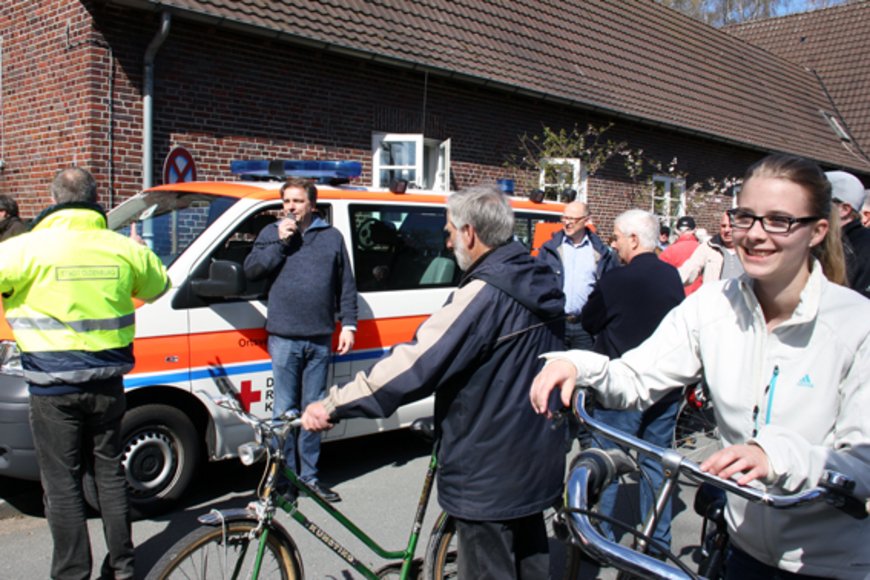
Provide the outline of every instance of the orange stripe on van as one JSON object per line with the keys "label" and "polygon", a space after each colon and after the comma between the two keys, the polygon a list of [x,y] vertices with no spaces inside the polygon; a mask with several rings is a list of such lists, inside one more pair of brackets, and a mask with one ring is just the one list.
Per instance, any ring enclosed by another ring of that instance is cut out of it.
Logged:
{"label": "orange stripe on van", "polygon": [[[130,374],[181,371],[197,367],[229,365],[268,359],[266,330],[262,328],[192,334],[188,336],[182,335],[140,338],[134,342],[136,365]],[[424,315],[359,321],[354,350],[384,349],[412,339],[419,325],[429,317]],[[333,349],[337,348],[338,336],[338,330],[333,337]]]}

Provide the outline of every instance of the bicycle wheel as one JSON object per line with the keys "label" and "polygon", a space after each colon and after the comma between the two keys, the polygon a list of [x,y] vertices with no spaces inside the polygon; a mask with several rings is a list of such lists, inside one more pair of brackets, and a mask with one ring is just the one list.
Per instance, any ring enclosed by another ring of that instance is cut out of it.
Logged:
{"label": "bicycle wheel", "polygon": [[424,580],[435,580],[454,579],[458,577],[457,558],[457,548],[455,522],[452,517],[442,512],[432,529],[424,560]]}
{"label": "bicycle wheel", "polygon": [[[176,543],[155,565],[149,573],[146,580],[160,580],[178,578],[190,579],[239,578],[250,578],[257,556],[259,537],[251,533],[257,526],[257,522],[245,520],[226,523],[226,527],[202,526],[192,531]],[[302,580],[302,568],[294,545],[284,534],[273,527],[267,526],[268,534],[259,573],[259,578],[289,580]]]}
{"label": "bicycle wheel", "polygon": [[[718,431],[711,403],[707,400],[689,395],[682,402],[679,409],[673,434],[672,447],[684,456],[695,462],[701,462],[714,452],[719,449],[719,440]],[[700,385],[689,389],[701,389]]]}

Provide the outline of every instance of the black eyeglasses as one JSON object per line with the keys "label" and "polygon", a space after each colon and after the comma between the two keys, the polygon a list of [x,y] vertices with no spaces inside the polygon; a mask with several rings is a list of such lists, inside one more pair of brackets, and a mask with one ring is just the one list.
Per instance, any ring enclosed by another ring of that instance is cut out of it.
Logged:
{"label": "black eyeglasses", "polygon": [[561,221],[564,223],[577,223],[587,219],[590,216],[588,215],[584,216],[576,217],[565,216],[561,216]]}
{"label": "black eyeglasses", "polygon": [[781,234],[785,234],[790,232],[795,224],[802,224],[809,223],[823,219],[820,217],[811,216],[798,218],[787,216],[780,216],[776,215],[768,216],[758,216],[744,210],[736,209],[732,209],[727,212],[732,227],[738,229],[747,230],[752,228],[756,221],[760,221],[763,230],[768,233]]}

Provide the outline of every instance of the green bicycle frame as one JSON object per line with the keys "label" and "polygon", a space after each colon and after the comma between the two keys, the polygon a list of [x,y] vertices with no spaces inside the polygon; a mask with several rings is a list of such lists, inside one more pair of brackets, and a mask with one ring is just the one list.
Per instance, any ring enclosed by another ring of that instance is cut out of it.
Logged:
{"label": "green bicycle frame", "polygon": [[[383,559],[403,562],[400,573],[400,579],[409,578],[431,492],[437,465],[436,454],[433,449],[419,499],[415,516],[405,549],[401,551],[386,550],[339,510],[315,493],[291,470],[285,467],[283,472],[289,483],[320,506],[327,514],[366,546],[372,552]],[[341,544],[320,527],[305,516],[298,508],[298,500],[290,502],[277,495],[276,504],[305,529],[334,553],[367,578],[377,580],[378,575]],[[254,576],[256,578],[259,572],[259,565],[266,546],[266,533],[259,538],[257,565]]]}

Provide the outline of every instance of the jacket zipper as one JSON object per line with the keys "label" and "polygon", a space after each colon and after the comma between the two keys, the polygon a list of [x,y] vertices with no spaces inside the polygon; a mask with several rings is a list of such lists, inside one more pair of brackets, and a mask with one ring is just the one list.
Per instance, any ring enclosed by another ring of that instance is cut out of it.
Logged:
{"label": "jacket zipper", "polygon": [[[776,384],[779,372],[779,367],[775,364],[771,378],[765,387],[762,399],[767,398],[764,425],[769,424],[771,419],[773,398],[774,398]],[[756,404],[753,410],[753,421],[754,425],[752,433],[753,438],[757,436],[758,432],[758,416],[760,409],[758,404]]]}

